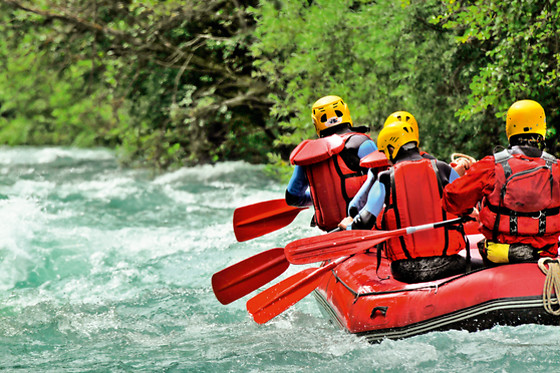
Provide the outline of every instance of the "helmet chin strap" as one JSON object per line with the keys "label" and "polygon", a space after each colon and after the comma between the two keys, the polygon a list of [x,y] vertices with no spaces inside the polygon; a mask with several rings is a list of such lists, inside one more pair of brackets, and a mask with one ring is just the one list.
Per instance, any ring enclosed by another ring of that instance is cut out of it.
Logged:
{"label": "helmet chin strap", "polygon": [[387,148],[387,152],[389,153],[389,159],[391,163],[394,163],[394,159],[395,157],[393,155],[394,149],[393,147],[389,145]]}

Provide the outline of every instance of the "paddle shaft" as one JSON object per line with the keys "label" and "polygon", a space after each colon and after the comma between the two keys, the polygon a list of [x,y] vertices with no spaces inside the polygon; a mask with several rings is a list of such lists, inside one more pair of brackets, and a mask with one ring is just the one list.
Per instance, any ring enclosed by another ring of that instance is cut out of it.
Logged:
{"label": "paddle shaft", "polygon": [[284,289],[274,298],[269,298],[268,301],[261,305],[256,311],[260,311],[269,306],[287,297],[288,296],[300,287],[305,285],[320,277],[325,273],[329,271],[348,257],[343,257],[324,266],[317,269],[309,275],[295,283]]}
{"label": "paddle shaft", "polygon": [[289,244],[285,248],[285,253],[288,260],[291,264],[307,264],[335,259],[339,257],[350,255],[365,251],[380,243],[392,238],[425,230],[437,228],[450,224],[458,223],[464,220],[462,217],[439,222],[397,229],[390,231],[377,231],[353,230],[338,232],[297,240]]}
{"label": "paddle shaft", "polygon": [[466,220],[462,217],[458,217],[458,218],[446,220],[441,222],[433,223],[422,225],[415,226],[404,228],[406,230],[406,234],[411,234],[420,231],[439,228],[444,226],[457,223],[463,222]]}

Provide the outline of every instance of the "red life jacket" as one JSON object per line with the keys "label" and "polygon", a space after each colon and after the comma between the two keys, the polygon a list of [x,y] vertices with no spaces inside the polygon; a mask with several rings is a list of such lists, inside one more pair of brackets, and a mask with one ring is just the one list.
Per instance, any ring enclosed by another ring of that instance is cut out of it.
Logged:
{"label": "red life jacket", "polygon": [[[392,169],[380,177],[380,181],[384,183],[387,193],[382,225],[383,229],[393,230],[405,227],[433,223],[442,221],[455,217],[447,213],[442,209],[441,198],[443,187],[437,169],[437,161],[424,159],[416,161],[405,161],[397,163]],[[391,239],[386,242],[387,255],[390,260],[397,260],[456,254],[466,246],[464,238],[458,226],[446,226],[440,228],[423,231]]]}
{"label": "red life jacket", "polygon": [[493,242],[510,243],[519,242],[531,244],[538,248],[546,244],[557,244],[560,228],[560,175],[556,158],[544,151],[539,159],[518,154],[511,155],[507,149],[494,155],[495,159],[495,186],[492,192],[483,199],[479,217],[484,228],[491,233]]}
{"label": "red life jacket", "polygon": [[327,231],[334,229],[343,218],[347,216],[348,204],[358,191],[367,178],[367,169],[363,168],[355,171],[348,167],[340,155],[351,136],[357,135],[370,137],[360,133],[351,132],[340,135],[333,135],[323,138],[304,141],[295,148],[290,157],[291,164],[304,166],[309,183],[312,198],[315,210],[315,221],[318,227]]}

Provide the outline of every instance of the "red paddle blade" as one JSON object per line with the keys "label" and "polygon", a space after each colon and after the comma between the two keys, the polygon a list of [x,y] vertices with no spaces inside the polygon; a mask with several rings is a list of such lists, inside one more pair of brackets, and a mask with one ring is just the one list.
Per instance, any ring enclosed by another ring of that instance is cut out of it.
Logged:
{"label": "red paddle blade", "polygon": [[281,313],[313,291],[330,270],[349,258],[350,257],[344,257],[331,262],[324,266],[319,268],[309,268],[298,273],[282,281],[270,288],[258,294],[247,302],[247,310],[252,316],[255,322],[261,324],[265,323]]}
{"label": "red paddle blade", "polygon": [[216,273],[212,276],[212,287],[217,299],[223,304],[228,304],[248,294],[271,281],[284,272],[289,266],[282,248],[274,248],[251,257],[224,269]]}
{"label": "red paddle blade", "polygon": [[250,205],[237,208],[234,212],[233,221],[236,239],[240,242],[256,238],[284,227],[290,224],[300,212],[308,207],[300,208],[287,205],[284,199],[275,199],[277,200],[266,201]]}
{"label": "red paddle blade", "polygon": [[282,281],[270,288],[258,294],[247,302],[247,309],[256,323],[263,324],[275,317],[306,296],[314,290],[318,285],[322,278],[322,276],[328,272],[322,268],[308,268]]}
{"label": "red paddle blade", "polygon": [[355,230],[336,232],[297,240],[288,244],[285,248],[285,254],[288,261],[293,264],[306,264],[324,261],[350,255],[367,250],[382,242],[390,238],[406,234],[406,228],[390,231],[377,231]]}

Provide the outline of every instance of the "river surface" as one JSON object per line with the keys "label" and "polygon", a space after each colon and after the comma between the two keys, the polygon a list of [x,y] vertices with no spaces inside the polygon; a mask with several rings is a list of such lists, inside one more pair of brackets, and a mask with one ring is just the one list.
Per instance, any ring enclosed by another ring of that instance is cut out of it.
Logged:
{"label": "river surface", "polygon": [[[374,345],[334,328],[321,314],[311,295],[265,325],[256,325],[244,309],[251,294],[224,307],[217,301],[211,289],[211,274],[255,254],[319,232],[309,227],[311,211],[303,211],[288,228],[242,243],[236,242],[231,218],[236,207],[283,197],[283,186],[267,178],[262,167],[236,162],[190,168],[155,176],[148,171],[120,168],[113,153],[103,149],[85,150],[61,148],[0,148],[0,370],[13,372],[429,372],[553,372],[560,368],[560,327],[529,325],[518,327],[499,327],[475,333],[460,331],[436,332],[398,341],[386,340]],[[295,273],[303,267],[291,266],[280,279]]]}

